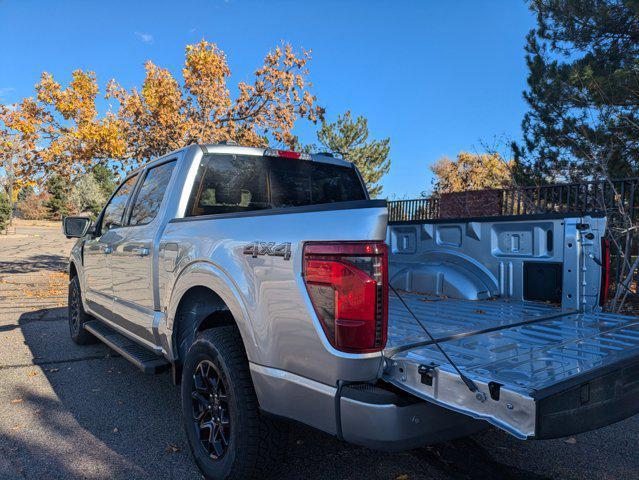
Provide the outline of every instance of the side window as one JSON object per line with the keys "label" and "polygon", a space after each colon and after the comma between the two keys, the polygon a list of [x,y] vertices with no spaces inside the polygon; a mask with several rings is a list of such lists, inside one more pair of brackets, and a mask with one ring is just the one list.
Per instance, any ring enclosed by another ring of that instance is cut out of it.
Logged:
{"label": "side window", "polygon": [[138,192],[131,210],[129,225],[144,225],[150,223],[156,216],[158,212],[172,173],[175,166],[175,160],[149,169]]}
{"label": "side window", "polygon": [[191,216],[238,212],[270,208],[267,186],[267,176],[261,157],[223,154],[212,154],[204,156],[200,164],[185,216]]}
{"label": "side window", "polygon": [[137,176],[136,174],[125,181],[116,191],[116,192],[105,209],[100,229],[102,235],[111,229],[122,226],[123,216],[128,199],[134,187]]}

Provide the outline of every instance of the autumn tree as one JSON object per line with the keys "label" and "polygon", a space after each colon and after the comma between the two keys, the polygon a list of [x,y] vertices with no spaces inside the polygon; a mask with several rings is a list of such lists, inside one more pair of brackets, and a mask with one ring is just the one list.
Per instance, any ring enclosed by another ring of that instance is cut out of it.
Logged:
{"label": "autumn tree", "polygon": [[278,46],[266,55],[263,65],[255,71],[253,81],[237,83],[238,94],[233,98],[227,85],[231,74],[225,55],[215,44],[203,40],[196,44],[187,46],[181,82],[168,71],[149,61],[145,65],[146,74],[141,87],[127,90],[113,80],[108,83],[104,94],[116,110],[100,114],[97,103],[101,94],[95,73],[79,70],[73,71],[69,84],[64,86],[46,71],[36,86],[36,95],[10,107],[0,106],[0,148],[9,136],[17,136],[25,147],[25,151],[16,170],[18,177],[30,178],[58,174],[71,182],[75,176],[89,171],[97,162],[125,169],[191,143],[233,140],[242,145],[265,146],[270,142],[290,146],[297,142],[292,130],[297,120],[302,118],[315,122],[323,118],[323,109],[317,105],[308,80],[309,51],[295,52],[290,45]]}
{"label": "autumn tree", "polygon": [[239,95],[232,99],[227,84],[231,74],[225,55],[215,44],[203,40],[197,44],[187,46],[181,84],[169,71],[150,62],[145,63],[146,75],[141,89],[126,90],[113,81],[109,83],[107,96],[119,102],[118,118],[128,141],[126,157],[134,162],[148,159],[192,143],[215,142],[230,140],[249,146],[267,146],[271,141],[291,147],[298,141],[292,131],[296,121],[302,117],[313,122],[322,119],[324,110],[316,105],[316,98],[310,93],[307,67],[311,52],[296,53],[290,45],[279,46],[267,54],[263,66],[256,70],[252,83],[238,82]]}
{"label": "autumn tree", "polygon": [[2,129],[18,136],[25,147],[23,158],[18,170],[18,176],[27,178],[45,174],[57,173],[68,178],[92,165],[95,161],[117,159],[124,156],[126,149],[126,140],[123,136],[120,122],[110,111],[100,117],[96,104],[99,91],[95,73],[77,70],[72,73],[72,78],[68,86],[64,87],[49,73],[43,73],[40,81],[36,86],[36,98],[29,97],[11,108],[4,107],[0,113],[0,125]]}
{"label": "autumn tree", "polygon": [[375,140],[369,139],[368,120],[362,116],[353,119],[350,111],[338,116],[337,122],[329,123],[323,120],[321,127],[316,136],[320,145],[312,145],[305,148],[309,151],[329,151],[355,164],[361,173],[372,198],[381,195],[382,187],[379,183],[382,177],[389,171],[391,162],[389,157],[390,147],[390,139]]}
{"label": "autumn tree", "polygon": [[511,162],[504,161],[502,157],[497,154],[473,154],[465,152],[460,152],[455,160],[445,157],[441,158],[429,167],[435,176],[434,183],[434,189],[436,193],[446,193],[473,190],[505,188],[512,185]]}

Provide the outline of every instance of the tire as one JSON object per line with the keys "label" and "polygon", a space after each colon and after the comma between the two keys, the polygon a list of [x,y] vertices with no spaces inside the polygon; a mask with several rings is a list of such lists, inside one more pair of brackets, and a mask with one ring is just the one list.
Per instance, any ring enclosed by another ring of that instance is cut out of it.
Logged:
{"label": "tire", "polygon": [[[182,420],[192,455],[199,469],[207,479],[219,480],[262,479],[268,476],[284,457],[287,438],[287,428],[279,422],[260,413],[249,369],[248,362],[238,330],[235,326],[223,326],[200,333],[189,349],[184,363],[181,387]],[[211,436],[218,441],[210,442]]]}
{"label": "tire", "polygon": [[72,278],[69,284],[68,301],[68,318],[71,337],[74,342],[79,345],[95,344],[97,340],[91,333],[84,329],[84,324],[93,318],[85,312],[82,304],[81,291],[78,276]]}

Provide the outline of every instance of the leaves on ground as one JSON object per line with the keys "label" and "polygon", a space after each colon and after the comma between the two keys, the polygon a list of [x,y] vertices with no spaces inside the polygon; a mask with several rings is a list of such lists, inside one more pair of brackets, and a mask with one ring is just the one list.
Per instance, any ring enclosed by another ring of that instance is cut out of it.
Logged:
{"label": "leaves on ground", "polygon": [[173,443],[169,443],[171,444],[168,444],[164,452],[168,454],[177,453],[181,451],[181,448],[177,445]]}

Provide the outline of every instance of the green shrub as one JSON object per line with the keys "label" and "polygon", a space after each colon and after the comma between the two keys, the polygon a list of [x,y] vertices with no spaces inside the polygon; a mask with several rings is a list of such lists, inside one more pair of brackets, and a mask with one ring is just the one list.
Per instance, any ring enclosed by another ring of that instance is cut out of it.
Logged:
{"label": "green shrub", "polygon": [[8,226],[11,218],[12,209],[12,205],[10,200],[7,194],[0,191],[0,232],[4,232]]}

